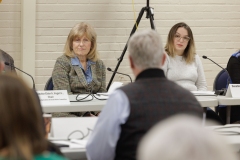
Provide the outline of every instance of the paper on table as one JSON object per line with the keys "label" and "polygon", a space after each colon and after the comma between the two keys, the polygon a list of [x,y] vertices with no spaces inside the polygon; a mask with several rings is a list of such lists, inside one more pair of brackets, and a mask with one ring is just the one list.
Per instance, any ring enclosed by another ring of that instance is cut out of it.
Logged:
{"label": "paper on table", "polygon": [[214,126],[206,127],[207,129],[212,130],[219,134],[224,135],[239,135],[240,133],[240,125],[238,124],[227,124],[229,125],[219,126]]}
{"label": "paper on table", "polygon": [[69,141],[50,141],[53,143],[64,144],[69,145],[69,148],[85,148],[86,145],[79,144],[77,143],[73,143]]}
{"label": "paper on table", "polygon": [[111,94],[114,90],[122,86],[124,84],[121,82],[113,82],[110,87],[107,93],[98,93],[96,94],[102,95],[106,95],[107,96]]}
{"label": "paper on table", "polygon": [[82,140],[74,139],[69,140],[73,143],[75,143],[82,146],[82,147],[86,147],[87,141],[88,140]]}
{"label": "paper on table", "polygon": [[95,99],[106,100],[108,99],[109,95],[108,96],[106,92],[105,94],[103,93],[96,93],[98,94],[94,94],[94,97]]}
{"label": "paper on table", "polygon": [[192,91],[190,92],[196,96],[216,96],[213,91]]}

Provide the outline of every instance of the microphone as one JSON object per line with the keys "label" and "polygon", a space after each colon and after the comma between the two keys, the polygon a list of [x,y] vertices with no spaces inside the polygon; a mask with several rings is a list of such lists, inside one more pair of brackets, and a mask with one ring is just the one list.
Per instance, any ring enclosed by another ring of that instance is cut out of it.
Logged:
{"label": "microphone", "polygon": [[227,73],[228,77],[227,82],[227,87],[230,83],[230,80],[229,82],[230,76],[227,70],[215,62],[211,59],[204,55],[203,54],[202,58],[207,59],[211,61],[222,69]]}
{"label": "microphone", "polygon": [[15,68],[16,69],[24,73],[32,78],[33,84],[33,89],[35,89],[35,83],[33,77],[29,74],[18,68],[11,64],[7,62],[4,62],[4,64]]}
{"label": "microphone", "polygon": [[[132,84],[132,80],[130,76],[126,74],[118,72],[115,72],[122,75],[128,76]],[[107,70],[113,72],[115,71],[112,71],[112,69],[108,67]]]}
{"label": "microphone", "polygon": [[228,71],[224,68],[209,58],[208,57],[203,55],[202,58],[207,59],[208,59],[218,66],[224,70],[228,73]]}

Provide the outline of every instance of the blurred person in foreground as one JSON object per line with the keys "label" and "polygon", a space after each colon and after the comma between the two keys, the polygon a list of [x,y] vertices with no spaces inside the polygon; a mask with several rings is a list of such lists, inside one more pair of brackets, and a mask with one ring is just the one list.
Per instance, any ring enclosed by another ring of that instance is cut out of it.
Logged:
{"label": "blurred person in foreground", "polygon": [[118,89],[111,94],[105,106],[102,111],[93,131],[86,146],[87,156],[89,160],[136,160],[136,148],[143,135],[156,123],[172,115],[179,113],[183,113],[192,114],[199,117],[202,117],[202,108],[194,96],[188,91],[171,81],[167,80],[161,67],[164,63],[165,57],[161,39],[157,32],[153,30],[146,30],[136,33],[131,37],[128,44],[129,50],[129,59],[131,68],[136,78],[135,82],[127,85]]}
{"label": "blurred person in foreground", "polygon": [[[47,139],[45,138],[46,134],[42,114],[41,107],[39,106],[39,102],[35,93],[19,78],[14,75],[6,74],[2,74],[0,77],[0,159],[8,160],[9,159],[15,159],[30,160],[34,159],[41,160],[64,160],[65,158],[58,155],[54,153],[47,151],[49,146]],[[2,70],[4,68],[4,64],[1,61],[0,69]]]}
{"label": "blurred person in foreground", "polygon": [[211,130],[207,129],[202,126],[202,120],[195,117],[190,116],[186,115],[178,115],[169,118],[157,124],[144,136],[139,144],[137,155],[137,160],[238,160],[237,156],[231,146],[227,142],[223,136],[218,135]]}

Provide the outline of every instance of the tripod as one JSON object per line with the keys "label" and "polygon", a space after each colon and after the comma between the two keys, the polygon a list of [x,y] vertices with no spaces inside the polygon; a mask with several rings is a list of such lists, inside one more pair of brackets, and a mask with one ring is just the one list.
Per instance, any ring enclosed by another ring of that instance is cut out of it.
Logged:
{"label": "tripod", "polygon": [[146,11],[146,17],[147,19],[150,18],[150,21],[151,29],[154,29],[155,31],[155,28],[153,20],[154,20],[153,15],[153,8],[149,7],[149,0],[147,0],[147,6],[142,8],[139,14],[135,24],[134,25],[127,42],[124,48],[120,57],[119,59],[118,57],[118,62],[116,67],[108,84],[107,89],[108,90],[112,82],[119,67],[120,63],[121,63],[126,52],[128,46],[127,45],[130,38],[135,32],[139,23],[140,23],[142,17],[145,11]]}

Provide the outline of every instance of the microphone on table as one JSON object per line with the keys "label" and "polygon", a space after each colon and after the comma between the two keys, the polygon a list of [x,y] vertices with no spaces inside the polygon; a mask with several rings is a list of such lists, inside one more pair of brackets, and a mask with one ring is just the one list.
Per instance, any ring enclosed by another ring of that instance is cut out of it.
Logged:
{"label": "microphone on table", "polygon": [[[227,70],[221,66],[217,63],[215,62],[211,59],[204,55],[203,54],[202,58],[210,60],[212,62],[218,66],[226,72],[228,76],[227,83],[227,87],[230,83],[230,79],[229,81],[230,77],[230,76]],[[226,93],[225,94],[226,91],[223,92],[225,93],[218,93],[216,94],[221,94],[225,95]]]}
{"label": "microphone on table", "polygon": [[[128,74],[120,73],[121,72],[116,72],[118,74],[124,75],[129,77],[129,78],[132,84],[132,79],[131,78]],[[107,70],[111,72],[113,72],[115,71],[112,71],[112,69],[108,67]]]}
{"label": "microphone on table", "polygon": [[22,72],[31,77],[31,78],[33,82],[33,89],[35,89],[35,83],[33,77],[29,74],[18,68],[11,64],[7,62],[4,62],[4,64],[15,68],[16,69]]}

